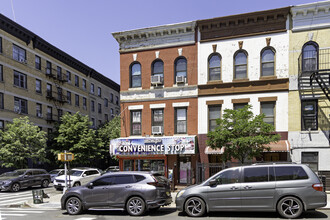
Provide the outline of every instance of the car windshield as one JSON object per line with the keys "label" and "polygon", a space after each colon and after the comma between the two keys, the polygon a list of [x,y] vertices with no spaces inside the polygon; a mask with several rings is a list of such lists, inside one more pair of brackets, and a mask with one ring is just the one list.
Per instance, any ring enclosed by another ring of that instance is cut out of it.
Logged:
{"label": "car windshield", "polygon": [[53,170],[48,173],[50,174],[55,174],[59,173],[59,170]]}
{"label": "car windshield", "polygon": [[19,176],[24,174],[25,172],[25,170],[15,170],[17,171],[8,172],[1,174],[0,177],[7,177],[5,176],[12,177]]}
{"label": "car windshield", "polygon": [[74,170],[70,170],[69,173],[69,175],[74,176],[81,176],[81,175],[83,172],[84,171]]}

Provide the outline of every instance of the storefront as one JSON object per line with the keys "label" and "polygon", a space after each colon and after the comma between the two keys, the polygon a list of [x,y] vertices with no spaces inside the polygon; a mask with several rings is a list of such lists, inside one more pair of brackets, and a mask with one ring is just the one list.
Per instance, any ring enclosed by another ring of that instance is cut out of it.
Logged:
{"label": "storefront", "polygon": [[116,156],[119,160],[119,166],[121,171],[155,171],[160,172],[168,178],[175,184],[180,184],[185,185],[192,184],[195,182],[194,178],[195,174],[196,158],[196,136],[172,136],[170,137],[159,137],[123,138],[119,138],[111,141],[110,146],[110,154]]}

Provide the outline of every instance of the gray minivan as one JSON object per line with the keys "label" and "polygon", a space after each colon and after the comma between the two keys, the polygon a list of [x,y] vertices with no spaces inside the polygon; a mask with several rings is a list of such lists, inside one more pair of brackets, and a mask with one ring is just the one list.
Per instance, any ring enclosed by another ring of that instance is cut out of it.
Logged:
{"label": "gray minivan", "polygon": [[326,206],[327,200],[323,185],[317,176],[308,166],[301,164],[257,164],[246,166],[229,168],[221,171],[202,183],[179,191],[176,197],[176,208],[180,211],[184,211],[190,216],[195,217],[202,216],[205,212],[216,211],[277,211],[283,218],[296,218],[300,216],[303,211],[310,210]]}

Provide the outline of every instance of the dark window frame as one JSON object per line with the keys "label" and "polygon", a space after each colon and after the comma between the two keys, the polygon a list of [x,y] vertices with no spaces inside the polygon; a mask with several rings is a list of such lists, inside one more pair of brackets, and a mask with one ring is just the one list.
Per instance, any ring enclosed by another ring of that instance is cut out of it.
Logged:
{"label": "dark window frame", "polygon": [[[303,99],[305,100],[301,100],[301,130],[304,131],[308,131],[309,129],[306,125],[305,126],[307,120],[313,120],[314,117],[315,125],[312,127],[310,127],[310,131],[311,130],[318,130],[318,99]],[[302,103],[307,103],[309,102],[315,102],[313,103],[314,107],[314,113],[308,114],[304,114],[304,104]]]}
{"label": "dark window frame", "polygon": [[[309,41],[305,43],[302,48],[302,59],[301,61],[302,71],[305,72],[311,71],[318,70],[319,66],[319,46],[316,42],[312,41]],[[310,58],[306,58],[306,53],[313,53],[313,51],[305,51],[306,47],[310,46],[313,46],[315,49],[316,54],[315,61],[315,68],[309,69],[307,69],[305,68],[306,60],[311,60],[315,58],[308,57]]]}
{"label": "dark window frame", "polygon": [[[157,58],[159,59],[156,59],[152,62],[151,67],[151,76],[160,75],[161,77],[161,81],[164,82],[164,63],[161,59]],[[160,72],[155,72],[155,64],[157,63],[161,63],[162,65],[162,71]]]}
{"label": "dark window frame", "polygon": [[41,57],[40,57],[37,55],[35,55],[35,68],[39,70],[41,70]]}
{"label": "dark window frame", "polygon": [[177,65],[179,64],[177,64],[179,60],[183,60],[185,61],[185,83],[188,83],[188,63],[187,59],[183,56],[180,56],[176,58],[174,62],[174,83],[178,83],[176,81],[176,77],[177,77],[179,72],[184,72],[183,70],[178,71],[177,69]]}
{"label": "dark window frame", "polygon": [[[13,44],[13,51],[11,52],[13,52],[12,56],[13,54],[13,59],[20,62],[24,62],[24,64],[27,60],[27,58],[26,49],[23,48],[15,44]],[[14,48],[17,48],[17,52],[14,51]],[[23,55],[22,53],[23,51]]]}
{"label": "dark window frame", "polygon": [[0,64],[0,82],[3,82],[4,81],[3,76],[3,65]]}
{"label": "dark window frame", "polygon": [[19,72],[15,70],[14,71],[14,85],[20,88],[27,89],[27,75],[23,73]]}
{"label": "dark window frame", "polygon": [[79,95],[77,94],[75,94],[75,106],[79,106]]}
{"label": "dark window frame", "polygon": [[[40,94],[42,93],[42,81],[38,79],[36,79],[36,88],[36,92]],[[38,87],[38,83],[37,82],[39,82],[39,90]]]}
{"label": "dark window frame", "polygon": [[[151,122],[152,122],[152,126],[161,126],[162,129],[162,133],[164,133],[164,109],[160,108],[162,109],[152,109],[152,115],[151,113],[152,117]],[[162,112],[161,117],[162,117],[162,121],[161,122],[155,121],[155,118],[156,114],[155,116],[156,111],[160,111]]]}
{"label": "dark window frame", "polygon": [[[14,111],[19,113],[28,114],[28,101],[26,99],[20,98],[15,96],[14,98]],[[16,104],[18,101],[19,106],[16,106]],[[16,111],[15,109],[16,107],[17,109]],[[25,103],[24,105],[22,104]]]}
{"label": "dark window frame", "polygon": [[[142,110],[131,110],[130,113],[130,119],[131,129],[130,129],[132,137],[134,135],[141,135],[142,133]],[[134,113],[138,113],[138,112],[140,113],[140,116],[139,120],[141,121],[137,122],[133,122],[133,115]],[[138,131],[140,132],[133,132],[134,130],[134,125],[140,125],[140,129]]]}
{"label": "dark window frame", "polygon": [[4,93],[0,92],[0,109],[4,109]]}

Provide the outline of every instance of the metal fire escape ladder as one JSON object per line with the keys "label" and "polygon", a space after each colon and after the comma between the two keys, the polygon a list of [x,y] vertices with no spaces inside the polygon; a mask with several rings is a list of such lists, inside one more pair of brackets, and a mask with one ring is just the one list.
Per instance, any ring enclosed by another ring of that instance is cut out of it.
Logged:
{"label": "metal fire escape ladder", "polygon": [[[330,101],[329,91],[330,77],[330,73],[328,72],[324,73],[320,73],[315,71],[315,72],[312,73],[310,77],[310,84],[312,87],[313,81],[314,79],[318,84],[329,101]],[[327,83],[326,83],[324,79],[327,75],[328,76]],[[325,77],[323,77],[324,75]],[[328,85],[326,84],[328,83]]]}

